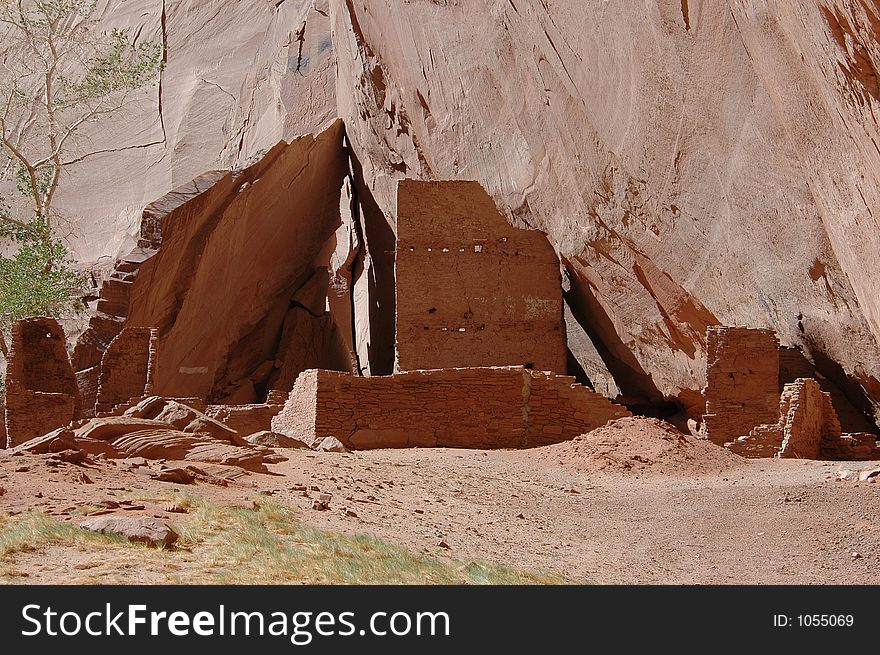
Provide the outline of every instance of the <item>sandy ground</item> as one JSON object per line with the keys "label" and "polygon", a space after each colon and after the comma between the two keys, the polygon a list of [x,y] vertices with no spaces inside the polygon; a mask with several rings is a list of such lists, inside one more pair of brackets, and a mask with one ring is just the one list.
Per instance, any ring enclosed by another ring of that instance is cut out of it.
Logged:
{"label": "sandy ground", "polygon": [[[647,464],[640,469],[614,465],[596,473],[560,466],[552,449],[492,452],[438,449],[389,450],[341,454],[286,450],[289,461],[271,467],[273,475],[247,474],[224,486],[208,483],[181,485],[155,481],[124,462],[46,467],[47,456],[0,454],[0,512],[13,513],[35,509],[74,519],[84,505],[106,501],[133,501],[129,512],[185,521],[187,516],[163,512],[164,502],[180,490],[222,503],[248,505],[262,493],[300,509],[304,522],[342,533],[368,533],[441,558],[484,559],[531,571],[561,574],[576,581],[612,583],[880,583],[880,484],[837,480],[837,470],[869,468],[871,463],[782,460],[745,460],[731,456],[710,459],[715,471],[702,462],[700,474],[660,474]],[[15,554],[15,566],[29,574],[28,582],[59,582],[71,574],[60,547],[49,552]],[[333,495],[329,511],[311,509],[319,490]],[[151,582],[151,571],[129,571],[129,582]]]}

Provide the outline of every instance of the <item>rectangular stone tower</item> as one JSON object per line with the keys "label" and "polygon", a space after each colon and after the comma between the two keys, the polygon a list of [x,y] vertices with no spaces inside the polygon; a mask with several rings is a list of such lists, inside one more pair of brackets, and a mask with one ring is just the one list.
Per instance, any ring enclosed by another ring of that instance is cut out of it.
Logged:
{"label": "rectangular stone tower", "polygon": [[396,255],[396,367],[397,371],[468,367],[521,366],[564,374],[566,370],[566,342],[563,319],[561,281],[558,257],[543,232],[515,228],[506,221],[480,183],[468,181],[426,181],[403,180],[398,183],[398,237]]}

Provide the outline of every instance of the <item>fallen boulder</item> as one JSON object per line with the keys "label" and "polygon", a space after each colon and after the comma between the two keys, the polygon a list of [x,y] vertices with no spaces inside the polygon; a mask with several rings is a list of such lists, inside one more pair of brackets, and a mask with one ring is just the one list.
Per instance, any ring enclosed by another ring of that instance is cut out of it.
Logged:
{"label": "fallen boulder", "polygon": [[164,467],[150,477],[154,480],[179,484],[191,484],[195,482],[195,478],[190,472],[183,468],[177,467]]}
{"label": "fallen boulder", "polygon": [[108,515],[85,519],[79,523],[80,528],[103,534],[113,534],[125,537],[131,542],[142,543],[156,547],[169,547],[177,541],[178,535],[172,528],[163,522],[151,518]]}
{"label": "fallen boulder", "polygon": [[863,482],[871,480],[875,478],[880,475],[880,467],[876,468],[870,469],[860,471],[858,475],[858,481]]}
{"label": "fallen boulder", "polygon": [[314,449],[318,451],[324,452],[345,453],[349,452],[345,445],[335,437],[329,436],[321,440]]}
{"label": "fallen boulder", "polygon": [[146,429],[157,430],[174,430],[173,426],[163,422],[149,419],[137,418],[126,416],[108,416],[92,419],[73,432],[77,439],[88,439],[100,441],[112,441],[126,434]]}
{"label": "fallen boulder", "polygon": [[267,472],[266,464],[286,461],[284,457],[264,448],[249,446],[233,446],[210,435],[199,433],[189,433],[173,430],[142,430],[125,435],[115,440],[112,445],[127,457],[141,457],[154,460],[179,460],[213,463],[235,466],[255,472]]}
{"label": "fallen boulder", "polygon": [[245,437],[245,441],[253,445],[262,446],[272,448],[284,448],[309,449],[309,446],[300,440],[270,431],[261,431]]}
{"label": "fallen boulder", "polygon": [[60,428],[42,436],[34,438],[11,449],[12,453],[21,452],[36,454],[41,454],[58,453],[69,450],[78,450],[78,445],[74,434],[71,430],[64,428]]}

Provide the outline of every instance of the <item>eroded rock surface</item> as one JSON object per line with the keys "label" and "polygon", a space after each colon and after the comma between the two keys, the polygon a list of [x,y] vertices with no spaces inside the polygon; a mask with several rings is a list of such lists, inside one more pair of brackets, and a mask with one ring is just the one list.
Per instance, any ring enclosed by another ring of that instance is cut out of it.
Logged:
{"label": "eroded rock surface", "polygon": [[62,214],[79,219],[72,229],[77,252],[84,261],[129,250],[143,206],[208,169],[242,166],[257,153],[343,117],[354,157],[351,205],[364,223],[360,234],[344,235],[362,249],[352,261],[364,276],[349,285],[371,318],[356,327],[361,370],[389,374],[393,361],[393,295],[384,290],[392,274],[398,179],[477,179],[512,223],[545,230],[570,275],[573,301],[591,310],[579,318],[616,382],[598,386],[636,400],[675,399],[695,418],[703,411],[699,397],[706,354],[705,327],[718,324],[772,328],[783,345],[799,349],[869,415],[880,398],[880,237],[875,218],[880,208],[876,73],[880,61],[875,4],[842,0],[720,3],[669,0],[635,3],[429,1],[288,0],[278,3],[103,0],[98,4],[105,26],[126,28],[168,45],[161,81],[120,116],[83,139],[96,154],[77,154],[60,197]]}

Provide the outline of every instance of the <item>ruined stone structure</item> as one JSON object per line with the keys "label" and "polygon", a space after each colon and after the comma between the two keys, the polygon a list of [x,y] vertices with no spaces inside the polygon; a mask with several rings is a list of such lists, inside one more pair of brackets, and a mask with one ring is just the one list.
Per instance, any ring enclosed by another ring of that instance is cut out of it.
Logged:
{"label": "ruined stone structure", "polygon": [[775,423],[779,416],[779,343],[775,332],[771,330],[736,327],[710,327],[707,331],[707,370],[706,374],[704,428],[706,436],[716,444],[723,445],[749,433],[757,425]]}
{"label": "ruined stone structure", "polygon": [[6,423],[5,408],[5,400],[0,398],[0,448],[4,448],[7,441]]}
{"label": "ruined stone structure", "polygon": [[81,414],[81,399],[75,376],[68,357],[64,330],[55,319],[48,318],[33,318],[19,321],[14,324],[6,374],[6,401],[5,416],[7,449],[64,426]]}
{"label": "ruined stone structure", "polygon": [[309,443],[316,443],[328,436],[336,437],[349,448],[360,449],[399,447],[518,448],[539,446],[563,441],[601,426],[614,419],[631,415],[628,411],[575,382],[573,378],[516,367],[496,367],[412,371],[385,377],[362,378],[330,371],[310,370],[300,375],[283,410],[272,421],[272,431]]}
{"label": "ruined stone structure", "polygon": [[283,409],[288,394],[277,391],[270,391],[266,403],[239,405],[210,405],[204,409],[205,414],[211,418],[220,422],[243,436],[251,435],[256,433],[270,430],[272,419]]}
{"label": "ruined stone structure", "polygon": [[158,339],[158,331],[154,329],[129,327],[124,329],[111,341],[103,355],[101,364],[95,403],[95,413],[110,412],[115,406],[143,398],[152,394],[153,378],[153,367],[156,356],[156,346]]}
{"label": "ruined stone structure", "polygon": [[525,366],[543,371],[566,373],[566,345],[558,258],[543,232],[513,228],[500,213],[492,199],[478,182],[454,181],[430,182],[403,179],[398,183],[396,271],[397,370],[407,370],[497,366]]}
{"label": "ruined stone structure", "polygon": [[854,434],[842,434],[840,423],[829,393],[823,392],[818,382],[810,378],[801,378],[785,386],[780,398],[779,411],[780,418],[776,423],[758,425],[747,435],[739,438],[729,445],[732,451],[748,457],[770,457],[812,459],[869,459],[880,456],[876,443],[876,435],[862,433]]}

